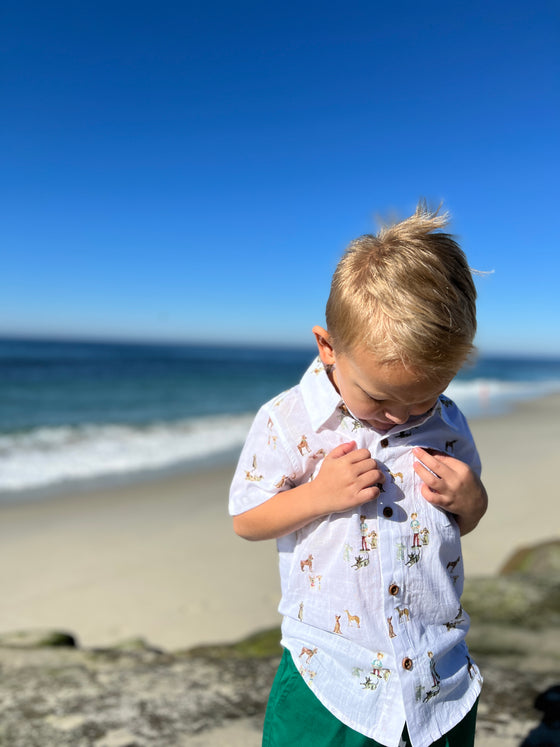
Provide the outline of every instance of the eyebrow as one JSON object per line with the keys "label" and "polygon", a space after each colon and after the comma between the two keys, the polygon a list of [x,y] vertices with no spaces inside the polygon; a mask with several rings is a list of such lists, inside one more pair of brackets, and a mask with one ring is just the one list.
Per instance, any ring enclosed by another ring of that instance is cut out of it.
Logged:
{"label": "eyebrow", "polygon": [[381,396],[377,395],[372,395],[366,390],[357,382],[355,382],[362,392],[366,394],[369,398],[381,401],[388,399],[385,395]]}

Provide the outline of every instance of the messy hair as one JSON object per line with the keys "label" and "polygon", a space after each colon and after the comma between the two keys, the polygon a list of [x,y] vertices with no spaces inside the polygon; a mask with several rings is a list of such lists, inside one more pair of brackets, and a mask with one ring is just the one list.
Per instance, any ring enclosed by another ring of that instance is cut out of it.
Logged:
{"label": "messy hair", "polygon": [[341,355],[357,348],[366,349],[374,355],[379,363],[400,363],[426,375],[454,375],[473,351],[473,341],[476,330],[476,289],[465,255],[452,235],[441,231],[448,224],[448,214],[429,210],[422,200],[413,215],[395,224],[383,226],[376,235],[368,234],[351,241],[334,274],[326,310],[326,322],[334,350]]}

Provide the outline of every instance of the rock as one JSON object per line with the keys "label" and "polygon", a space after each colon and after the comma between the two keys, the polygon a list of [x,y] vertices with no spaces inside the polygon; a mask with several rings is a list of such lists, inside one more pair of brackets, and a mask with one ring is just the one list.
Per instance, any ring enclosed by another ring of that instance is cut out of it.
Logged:
{"label": "rock", "polygon": [[520,573],[543,577],[544,578],[554,576],[558,579],[560,576],[560,540],[556,539],[519,549],[508,559],[500,571],[500,575],[507,575],[513,573]]}
{"label": "rock", "polygon": [[73,634],[66,632],[51,630],[30,630],[11,632],[0,634],[0,646],[5,647],[28,648],[55,647],[71,647],[73,648],[77,646],[77,640]]}
{"label": "rock", "polygon": [[12,747],[63,747],[70,745],[93,747],[171,747],[186,745],[190,737],[237,718],[260,716],[264,711],[268,694],[279,660],[277,656],[241,657],[238,646],[232,646],[238,655],[225,656],[226,646],[218,647],[222,653],[217,657],[213,646],[208,652],[161,653],[149,646],[90,650],[77,648],[5,646],[0,645],[0,744]]}
{"label": "rock", "polygon": [[487,577],[467,579],[462,597],[462,603],[470,617],[472,626],[482,623],[493,623],[510,627],[521,625],[531,630],[558,625],[560,621],[560,576],[534,577],[517,573],[505,576]]}

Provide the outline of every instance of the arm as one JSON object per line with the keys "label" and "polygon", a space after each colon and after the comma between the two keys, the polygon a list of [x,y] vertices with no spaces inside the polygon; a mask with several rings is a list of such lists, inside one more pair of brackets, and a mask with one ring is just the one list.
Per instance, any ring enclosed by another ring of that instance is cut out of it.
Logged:
{"label": "arm", "polygon": [[485,488],[477,474],[466,464],[459,460],[440,453],[432,454],[420,448],[416,448],[412,451],[419,461],[415,461],[414,470],[423,482],[421,491],[423,496],[427,501],[448,511],[454,515],[460,528],[461,536],[471,532],[477,525],[487,509],[488,503],[488,497]]}
{"label": "arm", "polygon": [[356,442],[349,442],[338,446],[326,456],[318,474],[315,479],[286,491],[279,492],[260,505],[234,517],[233,521],[234,531],[240,536],[250,540],[259,540],[275,538],[288,534],[308,524],[315,519],[334,513],[345,511],[377,498],[381,490],[374,485],[384,482],[384,475],[367,449],[356,449]]}

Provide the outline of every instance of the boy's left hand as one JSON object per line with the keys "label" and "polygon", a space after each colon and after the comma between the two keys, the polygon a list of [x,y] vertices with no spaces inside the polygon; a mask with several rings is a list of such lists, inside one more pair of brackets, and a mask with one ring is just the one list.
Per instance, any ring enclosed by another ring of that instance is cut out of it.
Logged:
{"label": "boy's left hand", "polygon": [[440,453],[430,453],[422,448],[416,447],[412,450],[418,461],[414,461],[414,470],[423,482],[421,490],[423,497],[429,502],[455,515],[462,535],[466,534],[474,529],[486,511],[488,503],[487,493],[480,479],[467,464],[446,454]]}

